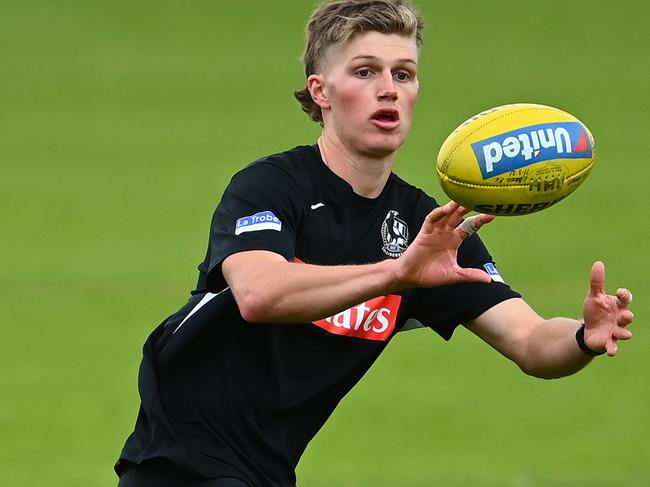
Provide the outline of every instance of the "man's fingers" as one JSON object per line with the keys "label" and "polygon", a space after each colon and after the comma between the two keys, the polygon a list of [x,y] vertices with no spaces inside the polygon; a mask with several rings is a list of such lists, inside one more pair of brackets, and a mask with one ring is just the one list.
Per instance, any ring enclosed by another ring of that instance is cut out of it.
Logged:
{"label": "man's fingers", "polygon": [[631,331],[625,328],[621,327],[618,327],[614,330],[613,335],[616,339],[625,340],[629,340],[633,335]]}
{"label": "man's fingers", "polygon": [[482,214],[470,217],[461,222],[456,229],[463,231],[466,235],[467,238],[472,235],[478,231],[483,225],[492,221],[495,219],[495,215],[489,215]]}
{"label": "man's fingers", "polygon": [[432,230],[432,225],[444,225],[463,232],[461,237],[466,238],[477,232],[481,227],[495,219],[494,215],[479,214],[462,220],[471,210],[453,201],[449,201],[446,205],[434,209],[427,215],[423,229],[428,232]]}
{"label": "man's fingers", "polygon": [[455,229],[464,216],[471,211],[464,207],[453,201],[449,201],[446,205],[434,209],[427,215],[424,228],[426,226],[428,231],[433,224],[438,224],[448,226]]}
{"label": "man's fingers", "polygon": [[451,201],[445,205],[436,208],[431,211],[426,217],[426,221],[430,223],[434,223],[449,215],[460,206],[456,203]]}
{"label": "man's fingers", "polygon": [[450,214],[448,223],[451,228],[454,229],[460,224],[463,219],[471,210],[462,206],[458,206],[458,208],[451,214]]}
{"label": "man's fingers", "polygon": [[624,308],[628,306],[632,302],[633,298],[632,293],[628,289],[624,288],[619,288],[616,293],[617,303],[620,308]]}
{"label": "man's fingers", "polygon": [[460,223],[457,228],[462,231],[465,232],[467,237],[468,237],[477,232],[479,228],[479,224],[477,220],[477,216],[473,216],[466,219]]}
{"label": "man's fingers", "polygon": [[611,338],[607,341],[606,345],[606,349],[607,353],[608,356],[612,357],[616,355],[618,351],[617,340],[616,338]]}
{"label": "man's fingers", "polygon": [[632,312],[628,310],[623,310],[620,314],[618,319],[618,323],[617,324],[624,327],[632,323],[634,316]]}
{"label": "man's fingers", "polygon": [[594,297],[604,292],[605,276],[605,268],[604,264],[600,261],[596,261],[593,265],[591,270],[590,277],[590,296]]}
{"label": "man's fingers", "polygon": [[481,270],[472,268],[461,268],[457,271],[461,281],[473,282],[486,283],[490,283],[492,279],[487,273]]}

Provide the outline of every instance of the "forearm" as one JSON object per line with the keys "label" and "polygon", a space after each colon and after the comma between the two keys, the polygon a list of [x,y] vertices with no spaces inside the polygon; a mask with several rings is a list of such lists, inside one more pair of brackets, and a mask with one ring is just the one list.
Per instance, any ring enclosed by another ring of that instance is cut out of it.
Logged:
{"label": "forearm", "polygon": [[583,352],[578,345],[575,335],[580,323],[576,320],[565,318],[553,318],[547,320],[541,317],[522,299],[516,298],[501,303],[488,310],[469,324],[468,328],[505,356],[512,360],[527,374],[542,378],[556,378],[573,374],[589,363],[592,357]]}
{"label": "forearm", "polygon": [[573,374],[581,369],[589,363],[593,357],[585,353],[579,348],[575,336],[576,332],[580,325],[579,321],[571,319],[558,317],[547,320],[532,328],[525,340],[525,347],[517,362],[521,369],[529,375],[548,379],[562,377]]}
{"label": "forearm", "polygon": [[[329,316],[372,298],[400,290],[395,278],[395,261],[388,260],[373,264],[359,265],[323,266],[298,263],[289,263],[283,260],[274,260],[270,262],[258,262],[244,273],[235,261],[230,267],[239,267],[238,275],[236,280],[231,279],[231,287],[243,317],[250,322],[299,322],[312,321]],[[224,266],[224,271],[228,279],[228,268]]]}

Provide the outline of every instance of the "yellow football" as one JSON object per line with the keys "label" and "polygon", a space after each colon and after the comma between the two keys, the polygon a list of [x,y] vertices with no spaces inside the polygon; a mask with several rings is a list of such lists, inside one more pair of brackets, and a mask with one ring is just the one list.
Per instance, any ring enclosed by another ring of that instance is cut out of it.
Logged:
{"label": "yellow football", "polygon": [[451,199],[475,211],[504,216],[524,215],[539,211],[556,204],[574,191],[586,179],[592,168],[595,155],[594,139],[587,127],[574,116],[556,108],[542,105],[521,103],[501,106],[483,112],[469,119],[452,132],[443,144],[438,154],[436,167],[439,180],[444,191]]}

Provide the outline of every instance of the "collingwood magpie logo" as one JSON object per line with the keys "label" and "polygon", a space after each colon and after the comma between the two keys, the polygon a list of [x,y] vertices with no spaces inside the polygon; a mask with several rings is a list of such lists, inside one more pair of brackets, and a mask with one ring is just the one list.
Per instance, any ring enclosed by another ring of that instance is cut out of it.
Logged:
{"label": "collingwood magpie logo", "polygon": [[384,220],[381,227],[381,232],[383,243],[382,251],[390,257],[395,258],[399,257],[406,249],[408,245],[408,240],[409,234],[407,224],[396,216],[400,214],[395,210],[390,210]]}

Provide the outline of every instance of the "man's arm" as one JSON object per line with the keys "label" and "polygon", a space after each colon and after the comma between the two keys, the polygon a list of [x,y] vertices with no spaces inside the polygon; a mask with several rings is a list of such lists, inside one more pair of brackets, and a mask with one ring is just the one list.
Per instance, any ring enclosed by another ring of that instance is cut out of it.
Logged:
{"label": "man's arm", "polygon": [[247,251],[234,254],[225,259],[222,267],[225,278],[231,288],[243,318],[250,322],[302,322],[316,320],[336,313],[368,299],[391,291],[393,267],[390,261],[364,265],[324,266],[288,262],[280,255],[267,251]]}
{"label": "man's arm", "polygon": [[[386,260],[375,264],[359,265],[325,266],[291,263],[277,254],[266,251],[247,251],[227,256],[222,266],[223,275],[231,288],[243,318],[251,322],[298,322],[311,321],[331,315],[374,297],[416,287],[432,287],[468,281],[489,282],[489,276],[483,270],[459,268],[456,260],[458,248],[469,232],[458,226],[468,210],[452,202],[444,206],[434,209],[426,218],[418,235],[400,258]],[[472,219],[476,229],[495,218],[488,215],[480,215]]]}
{"label": "man's arm", "polygon": [[[583,322],[567,318],[542,319],[523,299],[511,299],[498,304],[468,324],[469,329],[505,356],[512,360],[527,374],[543,378],[555,378],[569,375],[579,370],[589,363],[593,357],[581,350],[576,339],[576,333]],[[618,352],[617,340],[626,340],[632,337],[632,333],[626,328],[632,321],[634,315],[627,309],[632,299],[631,293],[625,289],[618,289],[615,296],[608,295],[604,292],[605,270],[602,262],[596,262],[592,268],[590,291],[584,303],[583,313],[585,326],[584,339],[586,346],[595,353],[605,352],[612,357]]]}

